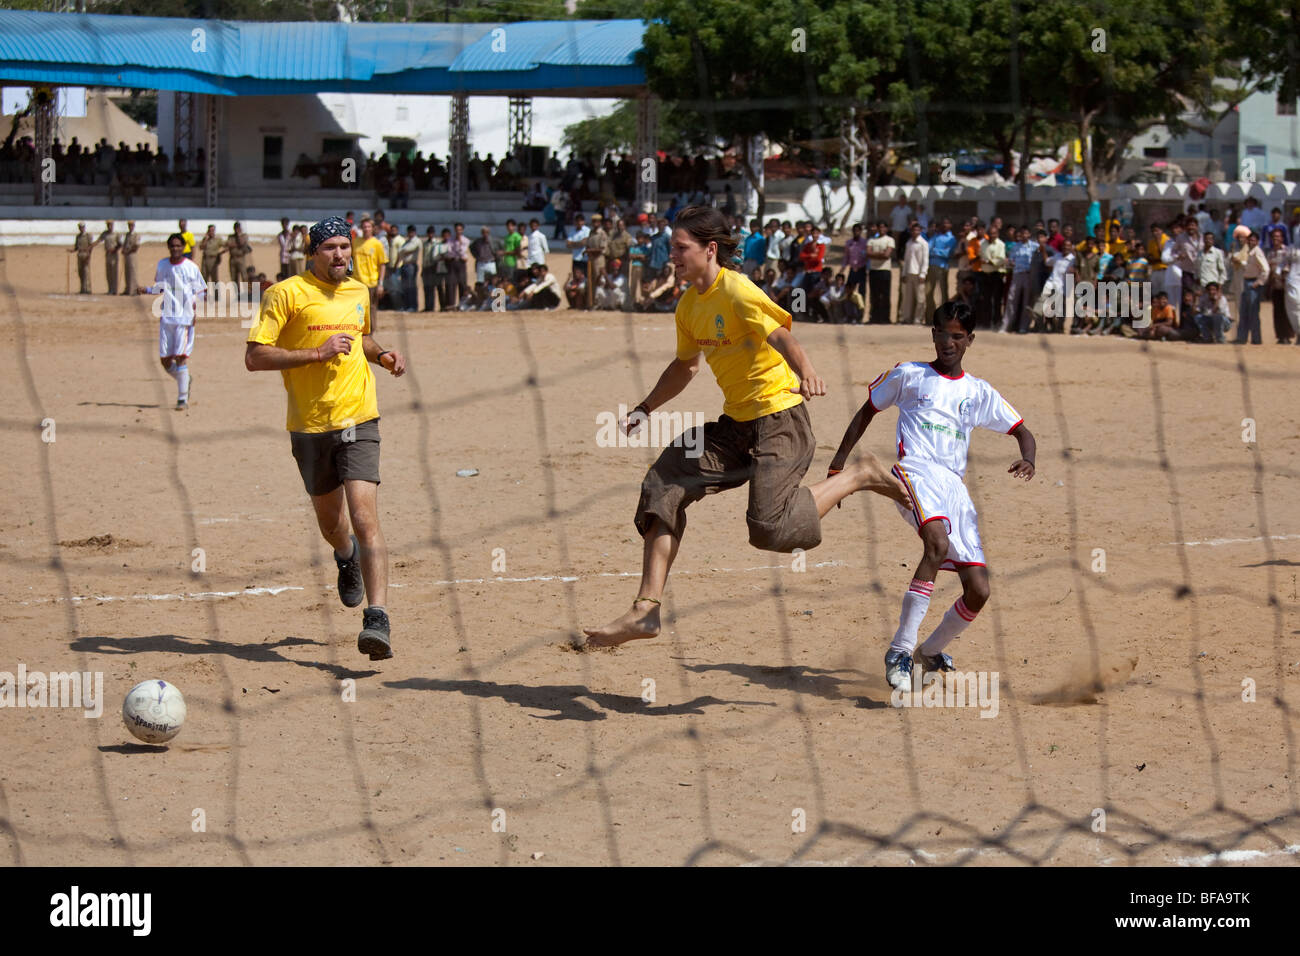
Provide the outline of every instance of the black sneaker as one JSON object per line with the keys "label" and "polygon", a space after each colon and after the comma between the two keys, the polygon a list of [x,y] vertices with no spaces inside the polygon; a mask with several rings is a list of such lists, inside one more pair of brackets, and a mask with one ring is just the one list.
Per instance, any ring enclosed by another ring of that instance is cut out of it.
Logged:
{"label": "black sneaker", "polygon": [[363,613],[363,628],[359,635],[357,644],[359,652],[369,655],[371,661],[393,658],[390,639],[390,622],[384,610],[368,606]]}
{"label": "black sneaker", "polygon": [[339,572],[337,586],[339,595],[344,605],[349,608],[359,606],[365,596],[363,580],[360,565],[359,545],[355,535],[351,535],[351,539],[353,547],[351,559],[340,559],[334,555]]}

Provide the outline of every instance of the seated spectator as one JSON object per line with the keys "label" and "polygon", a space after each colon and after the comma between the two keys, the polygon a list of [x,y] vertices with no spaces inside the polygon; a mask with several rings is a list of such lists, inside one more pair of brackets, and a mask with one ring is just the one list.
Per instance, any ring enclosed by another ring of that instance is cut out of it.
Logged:
{"label": "seated spectator", "polygon": [[[829,323],[831,319],[829,310],[823,300],[830,286],[823,273],[807,273],[805,278],[806,288],[806,295],[805,306],[807,310],[804,317],[814,322],[821,323]],[[799,314],[795,313],[794,318],[799,318]]]}
{"label": "seated spectator", "polygon": [[845,274],[841,272],[836,275],[830,284],[825,289],[819,298],[821,303],[825,310],[828,321],[837,324],[841,324],[847,320],[846,309],[848,293]]}
{"label": "seated spectator", "polygon": [[[585,308],[586,298],[586,272],[575,268],[566,282],[564,288],[565,295],[570,309],[576,310]],[[584,267],[587,263],[581,263]]]}
{"label": "seated spectator", "polygon": [[486,305],[490,305],[490,300],[488,288],[484,282],[478,280],[468,295],[461,299],[458,305],[458,311],[475,311],[480,310]]}
{"label": "seated spectator", "polygon": [[1225,335],[1232,323],[1227,297],[1221,294],[1221,288],[1218,282],[1209,282],[1205,286],[1194,316],[1194,322],[1198,330],[1201,342],[1221,344],[1225,342]]}
{"label": "seated spectator", "polygon": [[964,304],[974,312],[976,310],[978,277],[974,271],[967,271],[962,273],[958,282],[958,290],[954,300]]}
{"label": "seated spectator", "polygon": [[690,285],[686,279],[676,279],[670,292],[665,294],[656,305],[656,311],[670,313],[675,312],[678,302]]}
{"label": "seated spectator", "polygon": [[796,277],[795,270],[791,267],[786,267],[780,276],[774,279],[769,294],[775,303],[790,312],[791,291],[795,287]]}
{"label": "seated spectator", "polygon": [[600,279],[596,292],[596,308],[608,310],[621,311],[626,308],[626,280],[621,273],[622,263],[620,259],[612,259]]}
{"label": "seated spectator", "polygon": [[1173,305],[1169,303],[1167,293],[1163,290],[1155,293],[1151,310],[1151,325],[1137,332],[1135,337],[1146,340],[1173,340],[1186,338],[1186,330],[1181,326],[1177,311]]}
{"label": "seated spectator", "polygon": [[661,311],[658,307],[663,298],[670,295],[675,284],[674,270],[672,264],[666,264],[657,274],[652,276],[643,283],[641,300],[637,307],[639,311],[648,312]]}
{"label": "seated spectator", "polygon": [[550,274],[545,264],[535,264],[531,270],[532,282],[520,291],[516,302],[507,308],[514,309],[540,309],[551,310],[557,308],[560,303],[560,287],[554,275]]}

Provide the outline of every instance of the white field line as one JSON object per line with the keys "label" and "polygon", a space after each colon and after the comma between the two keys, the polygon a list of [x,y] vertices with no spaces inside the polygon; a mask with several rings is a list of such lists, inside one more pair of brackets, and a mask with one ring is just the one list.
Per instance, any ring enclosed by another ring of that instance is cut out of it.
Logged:
{"label": "white field line", "polygon": [[1182,542],[1172,542],[1167,546],[1185,546],[1190,547],[1203,545],[1212,547],[1233,544],[1256,543],[1268,540],[1277,541],[1300,540],[1300,534],[1285,534],[1283,535],[1274,535],[1249,538],[1221,538]]}
{"label": "white field line", "polygon": [[[1205,867],[1217,864],[1241,864],[1261,861],[1278,857],[1300,855],[1300,844],[1294,844],[1271,850],[1230,850],[1198,856],[1175,858],[1175,864],[1186,867]],[[891,848],[880,851],[872,865],[917,865],[918,861],[933,864],[968,856],[993,856],[1003,852],[992,848],[944,848],[941,856],[918,847],[915,858],[908,857],[905,850]],[[858,854],[843,859],[823,860],[805,860],[792,863],[784,860],[760,860],[743,863],[742,867],[781,865],[827,867],[860,866],[863,855]],[[1121,861],[1113,857],[1098,859],[1098,865],[1107,866]]]}
{"label": "white field line", "polygon": [[1283,848],[1266,851],[1254,850],[1228,850],[1196,857],[1179,858],[1175,861],[1182,866],[1206,867],[1218,863],[1240,863],[1251,862],[1284,855],[1297,856],[1300,852],[1300,844],[1292,844]]}
{"label": "white field line", "polygon": [[[47,598],[16,602],[27,606],[39,604],[71,602],[76,603],[89,601],[100,602],[142,600],[149,601],[180,600],[197,600],[243,596],[277,595],[286,591],[304,591],[305,586],[286,586],[249,588],[237,591],[211,591],[170,594],[98,595],[74,596],[70,598]],[[595,574],[570,576],[552,575],[441,580],[427,582],[422,586],[441,586],[475,584],[505,584],[543,582],[573,583],[588,578],[618,578],[639,577],[641,572],[600,572]],[[788,565],[766,565],[738,569],[726,568],[711,568],[703,571],[677,570],[674,574],[744,573],[772,570],[789,570]],[[847,566],[847,561],[826,561],[808,565],[808,569]],[[412,586],[390,582],[389,588],[400,588]],[[325,590],[334,590],[331,584]]]}

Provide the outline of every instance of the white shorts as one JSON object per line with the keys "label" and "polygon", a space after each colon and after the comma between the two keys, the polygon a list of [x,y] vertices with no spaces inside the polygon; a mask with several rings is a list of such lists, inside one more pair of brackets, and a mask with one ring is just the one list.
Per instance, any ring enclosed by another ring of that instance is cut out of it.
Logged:
{"label": "white shorts", "polygon": [[159,354],[161,358],[180,355],[188,357],[192,352],[194,341],[194,326],[163,321],[159,327]]}
{"label": "white shorts", "polygon": [[947,558],[940,569],[955,571],[967,566],[986,566],[979,533],[977,515],[967,489],[961,478],[944,466],[920,458],[904,457],[891,470],[908,488],[914,502],[913,509],[896,502],[900,512],[918,532],[923,525],[933,520],[942,520],[945,524],[949,545]]}

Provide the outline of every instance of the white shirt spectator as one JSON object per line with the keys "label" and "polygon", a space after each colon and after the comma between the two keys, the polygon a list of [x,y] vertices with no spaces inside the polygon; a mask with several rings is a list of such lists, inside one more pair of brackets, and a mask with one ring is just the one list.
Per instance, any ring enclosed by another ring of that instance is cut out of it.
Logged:
{"label": "white shirt spectator", "polygon": [[567,241],[573,244],[571,248],[573,261],[586,263],[587,257],[585,242],[592,232],[585,223],[581,228],[569,227]]}
{"label": "white shirt spectator", "polygon": [[[895,240],[891,235],[881,235],[867,240],[868,264],[870,270],[879,270],[888,271],[895,253],[896,245]],[[887,253],[886,257],[878,259],[869,257],[871,253]]]}
{"label": "white shirt spectator", "polygon": [[923,277],[927,274],[929,263],[929,242],[922,236],[917,236],[906,243],[902,268],[902,276],[916,276]]}
{"label": "white shirt spectator", "polygon": [[1216,247],[1202,251],[1198,272],[1199,284],[1203,286],[1211,282],[1218,283],[1221,287],[1225,285],[1227,281],[1226,259],[1222,250]]}
{"label": "white shirt spectator", "polygon": [[1046,262],[1052,271],[1046,283],[1056,289],[1063,290],[1065,286],[1065,276],[1073,267],[1076,256],[1072,253],[1068,255],[1055,254]]}
{"label": "white shirt spectator", "polygon": [[780,261],[782,254],[782,244],[785,238],[785,232],[778,228],[769,239],[765,259],[770,264]]}
{"label": "white shirt spectator", "polygon": [[534,265],[545,264],[545,257],[550,252],[548,240],[542,232],[538,229],[528,234],[527,239],[528,252],[527,256],[526,267],[530,268]]}
{"label": "white shirt spectator", "polygon": [[398,268],[408,265],[418,265],[421,259],[422,243],[418,237],[412,236],[404,241],[396,255],[395,264]]}

